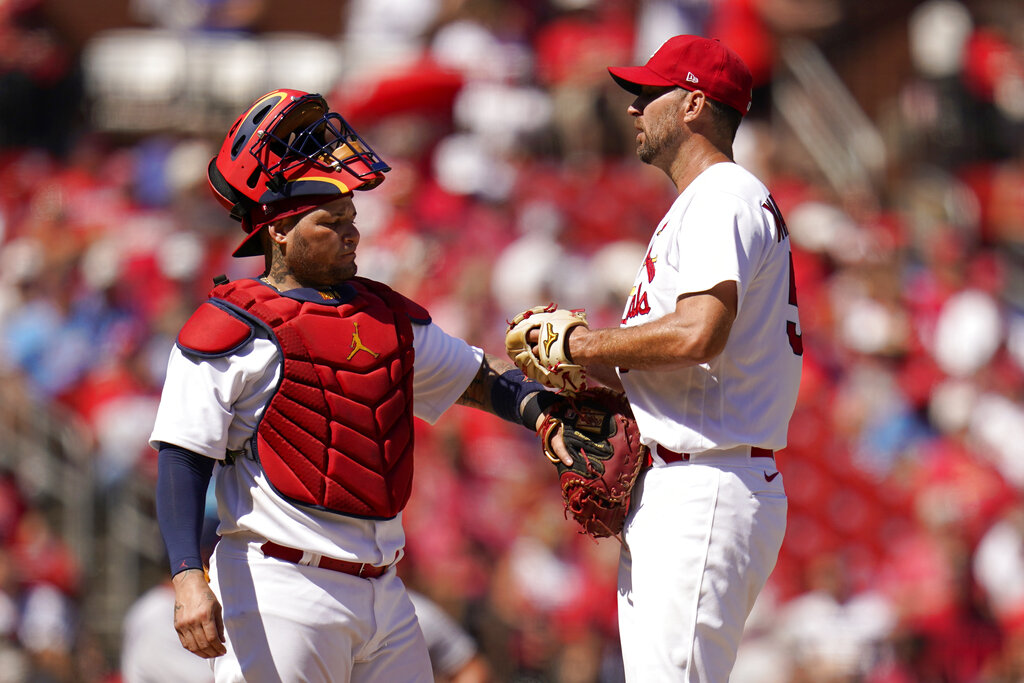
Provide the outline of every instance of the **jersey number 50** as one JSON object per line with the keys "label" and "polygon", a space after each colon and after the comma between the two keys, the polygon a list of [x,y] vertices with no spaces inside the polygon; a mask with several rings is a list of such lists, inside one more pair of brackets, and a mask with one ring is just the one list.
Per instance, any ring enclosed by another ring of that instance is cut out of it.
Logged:
{"label": "jersey number 50", "polygon": [[[762,206],[772,217],[776,225],[777,239],[780,243],[789,235],[787,226],[780,210],[770,193]],[[797,322],[787,320],[786,329],[791,348],[796,355],[802,356],[803,352],[802,335],[797,332]],[[795,275],[792,252],[789,253],[789,304],[796,308],[797,302]]]}
{"label": "jersey number 50", "polygon": [[[790,345],[794,353],[802,357],[803,351],[802,335],[797,330],[797,325],[795,321],[787,321],[786,329]],[[795,272],[792,253],[789,253],[789,302],[795,309],[797,306],[797,297],[795,279]]]}

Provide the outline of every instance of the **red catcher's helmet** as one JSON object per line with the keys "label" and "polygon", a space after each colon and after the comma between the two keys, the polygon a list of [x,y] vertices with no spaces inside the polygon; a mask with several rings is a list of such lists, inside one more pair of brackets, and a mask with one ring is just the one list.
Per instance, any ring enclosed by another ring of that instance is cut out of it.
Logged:
{"label": "red catcher's helmet", "polygon": [[249,234],[235,252],[235,257],[262,254],[254,238],[261,226],[300,207],[307,209],[356,190],[369,190],[379,185],[390,168],[338,113],[331,112],[322,95],[281,88],[260,97],[232,125],[219,152],[208,165],[208,180],[215,195]]}

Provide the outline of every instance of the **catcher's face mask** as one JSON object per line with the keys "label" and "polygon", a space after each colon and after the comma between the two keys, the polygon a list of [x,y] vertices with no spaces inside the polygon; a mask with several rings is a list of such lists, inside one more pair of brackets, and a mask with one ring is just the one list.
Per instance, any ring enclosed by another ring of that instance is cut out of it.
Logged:
{"label": "catcher's face mask", "polygon": [[379,185],[390,168],[339,114],[330,111],[322,95],[282,89],[264,95],[236,120],[225,138],[219,153],[211,161],[208,168],[208,179],[216,197],[247,228],[245,220],[256,208],[302,197],[322,197],[326,200],[357,190],[369,190]]}

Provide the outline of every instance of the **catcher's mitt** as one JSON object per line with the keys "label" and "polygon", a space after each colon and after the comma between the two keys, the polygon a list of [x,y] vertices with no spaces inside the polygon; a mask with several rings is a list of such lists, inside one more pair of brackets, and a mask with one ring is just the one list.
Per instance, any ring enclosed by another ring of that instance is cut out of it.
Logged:
{"label": "catcher's mitt", "polygon": [[[648,448],[640,443],[640,435],[625,395],[607,388],[594,388],[555,403],[538,431],[545,454],[557,467],[566,510],[582,526],[582,532],[599,538],[620,534],[623,527],[635,481],[648,460]],[[573,466],[567,467],[554,452],[550,442],[561,425],[565,444],[573,458]]]}
{"label": "catcher's mitt", "polygon": [[[553,303],[546,306],[537,306],[521,313],[511,320],[505,338],[507,354],[525,375],[547,386],[571,393],[586,390],[585,369],[571,361],[567,347],[569,332],[577,326],[587,327],[586,314],[581,310],[558,309]],[[539,330],[536,355],[527,337],[533,329]]]}

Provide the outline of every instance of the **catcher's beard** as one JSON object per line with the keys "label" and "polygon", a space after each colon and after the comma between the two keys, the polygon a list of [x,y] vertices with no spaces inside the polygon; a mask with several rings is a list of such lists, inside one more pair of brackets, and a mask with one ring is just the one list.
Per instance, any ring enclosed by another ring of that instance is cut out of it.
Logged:
{"label": "catcher's beard", "polygon": [[271,263],[268,273],[271,278],[283,279],[289,275],[302,285],[310,287],[326,287],[350,279],[356,275],[357,267],[355,260],[337,261],[328,260],[313,254],[308,242],[297,236],[286,250],[278,243],[272,244]]}

